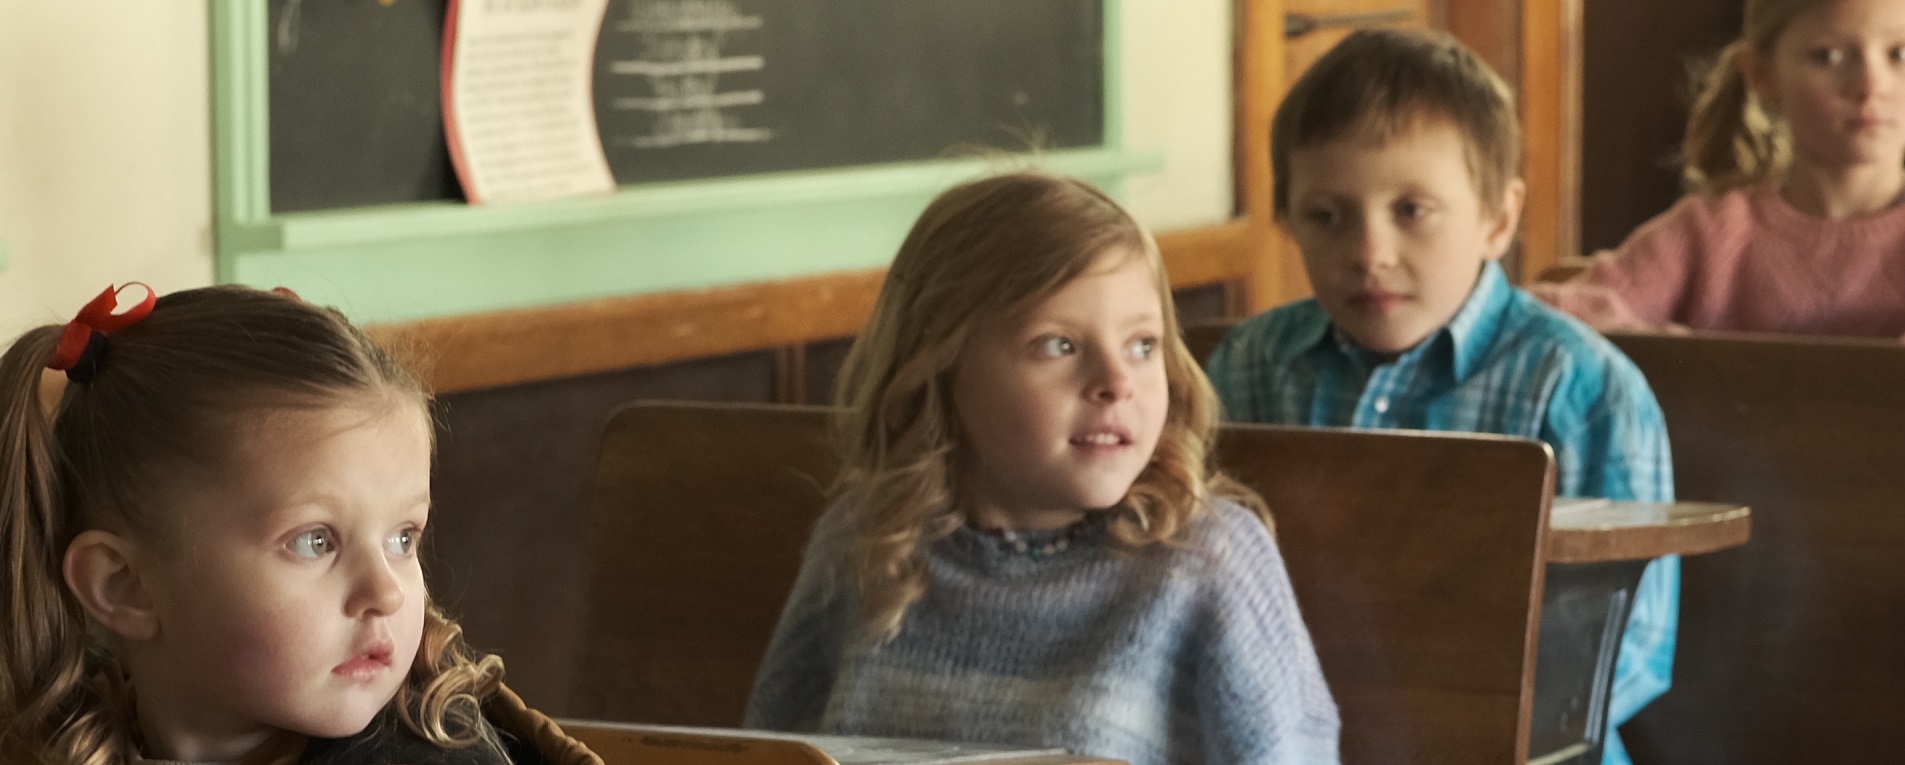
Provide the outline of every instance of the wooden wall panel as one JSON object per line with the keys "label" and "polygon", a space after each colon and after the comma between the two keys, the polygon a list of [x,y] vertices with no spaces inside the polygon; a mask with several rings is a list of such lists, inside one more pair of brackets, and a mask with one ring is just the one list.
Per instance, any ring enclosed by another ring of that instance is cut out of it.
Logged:
{"label": "wooden wall panel", "polygon": [[[1314,62],[1357,28],[1365,26],[1385,26],[1423,28],[1430,27],[1438,15],[1429,0],[1285,0],[1286,24],[1283,56],[1286,79],[1292,83]],[[1301,30],[1302,19],[1316,20],[1322,24],[1312,31],[1294,36],[1290,35]],[[1358,19],[1353,23],[1331,23],[1331,19],[1353,19]]]}
{"label": "wooden wall panel", "polygon": [[434,407],[439,433],[433,477],[433,513],[425,548],[427,574],[433,596],[453,614],[468,612],[462,622],[471,645],[504,656],[512,686],[534,705],[556,715],[563,697],[555,683],[566,676],[570,625],[582,597],[583,529],[586,494],[602,427],[616,407],[636,398],[661,398],[753,402],[773,402],[776,378],[775,355],[766,351],[442,396]]}
{"label": "wooden wall panel", "polygon": [[1237,120],[1234,149],[1239,217],[1232,225],[1241,235],[1231,273],[1243,283],[1240,305],[1243,315],[1261,311],[1285,301],[1289,292],[1287,261],[1296,256],[1295,248],[1286,244],[1275,223],[1271,197],[1270,128],[1278,101],[1287,88],[1283,40],[1286,10],[1285,0],[1236,0],[1237,32],[1234,106]]}
{"label": "wooden wall panel", "polygon": [[380,339],[423,348],[431,358],[429,381],[434,391],[446,393],[556,379],[803,343],[855,333],[870,311],[885,271],[881,269],[708,289],[606,299],[561,306],[445,318],[372,328]]}
{"label": "wooden wall panel", "polygon": [[1582,254],[1616,246],[1637,226],[1668,208],[1682,194],[1677,157],[1691,98],[1688,68],[1696,62],[1711,56],[1740,33],[1744,5],[1737,0],[1590,0],[1583,20],[1584,55],[1580,247]]}
{"label": "wooden wall panel", "polygon": [[1522,69],[1523,50],[1522,35],[1525,29],[1521,0],[1441,0],[1437,9],[1442,27],[1476,51],[1501,77],[1512,85],[1523,82]]}
{"label": "wooden wall panel", "polygon": [[830,405],[834,403],[835,386],[839,372],[852,344],[851,338],[809,344],[806,349],[806,367],[804,371],[804,395],[792,401],[817,405]]}
{"label": "wooden wall panel", "polygon": [[[445,394],[561,379],[748,351],[796,346],[854,335],[870,313],[885,272],[881,269],[710,289],[608,299],[555,307],[500,312],[373,327],[370,332],[382,342],[412,349],[432,391]],[[1188,289],[1249,280],[1269,259],[1258,252],[1264,236],[1252,224],[1233,223],[1158,237],[1174,284]]]}

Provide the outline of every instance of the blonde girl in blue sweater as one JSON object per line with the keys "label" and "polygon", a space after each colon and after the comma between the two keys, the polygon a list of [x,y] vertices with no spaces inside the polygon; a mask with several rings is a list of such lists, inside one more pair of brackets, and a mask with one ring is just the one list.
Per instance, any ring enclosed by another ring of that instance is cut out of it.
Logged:
{"label": "blonde girl in blue sweater", "polygon": [[843,369],[838,435],[844,459],[839,500],[819,522],[757,681],[747,718],[751,726],[810,732],[912,737],[1055,747],[1147,765],[1336,762],[1339,720],[1260,501],[1206,464],[1218,416],[1214,393],[1180,337],[1161,260],[1151,237],[1116,202],[1081,181],[1019,172],[966,183],[938,196],[912,228],[889,271],[876,307]]}

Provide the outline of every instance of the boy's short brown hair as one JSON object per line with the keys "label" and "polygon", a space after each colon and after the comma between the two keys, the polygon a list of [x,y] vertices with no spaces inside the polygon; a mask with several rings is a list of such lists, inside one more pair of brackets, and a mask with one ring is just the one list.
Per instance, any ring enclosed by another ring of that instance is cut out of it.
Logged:
{"label": "boy's short brown hair", "polygon": [[1295,150],[1358,135],[1389,141],[1416,127],[1425,118],[1445,119],[1456,128],[1466,145],[1467,163],[1485,212],[1499,214],[1505,190],[1517,175],[1520,157],[1520,132],[1512,91],[1479,56],[1446,33],[1384,28],[1355,31],[1313,64],[1287,93],[1272,123],[1273,209],[1280,218],[1288,215],[1291,157]]}

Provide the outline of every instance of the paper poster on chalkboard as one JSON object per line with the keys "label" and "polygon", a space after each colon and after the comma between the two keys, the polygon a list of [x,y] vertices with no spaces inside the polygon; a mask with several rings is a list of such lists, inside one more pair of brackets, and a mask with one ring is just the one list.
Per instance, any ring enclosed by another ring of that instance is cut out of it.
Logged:
{"label": "paper poster on chalkboard", "polygon": [[597,37],[608,0],[449,0],[444,68],[445,130],[452,159],[465,195],[471,204],[542,200],[612,192],[616,186],[604,157],[594,115],[592,66]]}
{"label": "paper poster on chalkboard", "polygon": [[[937,159],[985,150],[1062,149],[1103,145],[1105,117],[1104,0],[608,0],[593,59],[593,94],[597,133],[616,183],[632,184]],[[340,0],[271,0],[270,59],[272,210],[278,212],[463,198],[450,169],[440,106],[444,0],[399,0],[390,4]]]}

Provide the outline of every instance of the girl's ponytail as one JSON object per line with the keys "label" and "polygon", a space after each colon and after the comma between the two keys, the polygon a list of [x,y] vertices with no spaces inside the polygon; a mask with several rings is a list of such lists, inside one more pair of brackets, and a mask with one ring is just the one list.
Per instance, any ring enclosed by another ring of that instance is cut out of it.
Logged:
{"label": "girl's ponytail", "polygon": [[1703,85],[1690,113],[1682,149],[1684,160],[1683,179],[1693,190],[1710,195],[1766,181],[1782,173],[1789,158],[1788,143],[1778,122],[1763,110],[1752,97],[1742,69],[1742,59],[1752,47],[1750,42],[1742,38],[1723,49],[1704,78]]}
{"label": "girl's ponytail", "polygon": [[1684,181],[1692,190],[1709,195],[1777,179],[1784,174],[1791,159],[1790,136],[1782,121],[1764,109],[1750,91],[1743,69],[1747,55],[1758,55],[1769,67],[1779,37],[1799,14],[1823,4],[1827,0],[1745,0],[1742,36],[1720,52],[1704,77],[1699,77],[1699,90],[1690,113],[1682,149]]}
{"label": "girl's ponytail", "polygon": [[57,471],[52,424],[57,408],[41,400],[41,376],[61,337],[62,327],[47,325],[24,334],[0,359],[0,511],[0,619],[9,626],[0,632],[0,762],[45,762],[99,763],[124,761],[128,743],[117,732],[125,728],[106,719],[124,708],[107,700],[124,698],[116,661],[90,652],[85,616],[62,582],[61,559],[65,543],[73,533]]}

